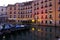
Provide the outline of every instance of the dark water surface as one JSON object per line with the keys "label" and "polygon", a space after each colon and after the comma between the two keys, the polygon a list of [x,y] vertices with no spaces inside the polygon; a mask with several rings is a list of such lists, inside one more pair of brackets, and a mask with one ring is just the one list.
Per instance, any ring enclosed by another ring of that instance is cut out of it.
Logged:
{"label": "dark water surface", "polygon": [[[15,32],[13,34],[6,34],[6,35],[2,35],[2,36],[0,36],[0,40],[56,40],[54,38],[55,37],[55,33],[54,32],[55,32],[55,30],[54,27],[52,27],[53,31],[52,31],[53,33],[51,33],[50,32],[46,30],[47,32],[45,33],[45,28],[42,27],[37,27],[37,28],[35,28],[34,30],[29,30],[29,31],[27,30],[27,31],[24,30],[24,31],[18,31],[18,32]],[[48,28],[49,31],[49,28],[51,28],[51,27]],[[39,30],[41,28],[41,30]],[[41,30],[43,30],[43,32]],[[56,32],[59,33],[59,32]],[[47,28],[46,28],[47,29]],[[59,31],[60,31],[60,30]]]}

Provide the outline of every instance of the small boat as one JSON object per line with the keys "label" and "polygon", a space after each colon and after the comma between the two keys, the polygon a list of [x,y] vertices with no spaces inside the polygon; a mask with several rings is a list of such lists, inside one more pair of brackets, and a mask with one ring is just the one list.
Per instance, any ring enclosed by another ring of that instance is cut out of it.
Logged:
{"label": "small boat", "polygon": [[0,26],[0,34],[1,36],[3,34],[2,29],[3,31],[3,26],[1,24]]}
{"label": "small boat", "polygon": [[3,27],[3,33],[10,33],[11,31],[10,32],[11,26],[8,24],[4,24]]}
{"label": "small boat", "polygon": [[21,25],[17,24],[16,26],[15,24],[15,29],[18,30],[23,30],[24,29],[24,25]]}

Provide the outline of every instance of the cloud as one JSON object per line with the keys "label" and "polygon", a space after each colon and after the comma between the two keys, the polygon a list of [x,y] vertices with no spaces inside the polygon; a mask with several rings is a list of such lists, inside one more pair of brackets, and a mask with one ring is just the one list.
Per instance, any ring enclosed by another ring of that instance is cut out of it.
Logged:
{"label": "cloud", "polygon": [[14,4],[18,2],[21,3],[21,2],[32,1],[30,0],[0,0],[0,6],[5,6],[3,5],[7,6],[9,4]]}

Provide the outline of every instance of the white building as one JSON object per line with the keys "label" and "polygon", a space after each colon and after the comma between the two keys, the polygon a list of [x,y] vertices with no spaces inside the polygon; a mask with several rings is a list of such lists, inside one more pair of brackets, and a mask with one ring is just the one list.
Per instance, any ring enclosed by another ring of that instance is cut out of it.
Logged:
{"label": "white building", "polygon": [[7,17],[6,7],[4,6],[0,6],[0,23],[3,22],[5,22]]}

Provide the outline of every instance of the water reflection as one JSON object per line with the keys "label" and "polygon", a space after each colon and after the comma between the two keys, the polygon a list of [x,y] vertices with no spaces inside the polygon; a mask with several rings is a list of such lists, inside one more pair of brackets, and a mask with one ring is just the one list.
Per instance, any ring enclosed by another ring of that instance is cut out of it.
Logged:
{"label": "water reflection", "polygon": [[[32,28],[31,30],[27,31],[18,31],[11,34],[2,35],[0,36],[0,40],[56,40],[54,39],[55,35],[55,31],[54,30],[56,30],[52,27],[53,30],[51,31],[49,28],[51,27],[46,27],[48,28],[44,27],[38,27],[36,28]],[[2,37],[5,36],[5,38]],[[33,30],[32,31],[32,29],[33,29]],[[49,30],[49,31],[48,32],[48,30]]]}

